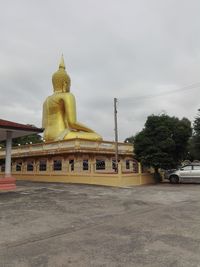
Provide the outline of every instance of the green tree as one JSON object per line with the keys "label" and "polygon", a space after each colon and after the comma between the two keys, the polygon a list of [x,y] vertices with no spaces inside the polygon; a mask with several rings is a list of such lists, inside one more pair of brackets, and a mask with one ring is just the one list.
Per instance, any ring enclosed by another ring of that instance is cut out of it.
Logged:
{"label": "green tree", "polygon": [[197,159],[195,160],[200,160],[200,109],[199,112],[197,116],[194,121],[193,126],[193,133],[189,143],[189,150],[191,158],[191,160]]}
{"label": "green tree", "polygon": [[19,144],[24,145],[28,144],[32,144],[41,143],[42,142],[42,138],[41,135],[37,134],[32,134],[27,136],[26,136],[13,139],[12,145],[15,146],[17,146]]}
{"label": "green tree", "polygon": [[159,116],[153,115],[148,117],[143,130],[137,134],[134,138],[134,149],[137,159],[143,164],[150,167],[153,167],[155,171],[155,177],[158,178],[158,169],[161,168],[165,169],[174,167],[180,164],[181,160],[185,159],[187,153],[187,144],[192,132],[190,120],[184,118],[180,120],[177,118],[163,114]]}
{"label": "green tree", "polygon": [[123,141],[126,143],[134,143],[134,138],[136,137],[132,136],[127,138]]}
{"label": "green tree", "polygon": [[[41,143],[42,141],[42,137],[38,134],[30,134],[32,135],[22,136],[24,137],[15,138],[12,140],[12,144],[13,148],[14,146],[18,146],[18,144],[23,145],[30,144]],[[1,142],[0,145],[1,147],[5,147],[6,143],[5,141]]]}

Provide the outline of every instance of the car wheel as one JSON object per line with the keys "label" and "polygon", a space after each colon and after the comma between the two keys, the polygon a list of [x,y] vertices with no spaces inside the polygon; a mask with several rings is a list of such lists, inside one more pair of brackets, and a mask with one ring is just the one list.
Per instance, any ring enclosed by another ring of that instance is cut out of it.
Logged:
{"label": "car wheel", "polygon": [[170,178],[170,183],[175,184],[179,183],[179,177],[175,175],[172,175]]}

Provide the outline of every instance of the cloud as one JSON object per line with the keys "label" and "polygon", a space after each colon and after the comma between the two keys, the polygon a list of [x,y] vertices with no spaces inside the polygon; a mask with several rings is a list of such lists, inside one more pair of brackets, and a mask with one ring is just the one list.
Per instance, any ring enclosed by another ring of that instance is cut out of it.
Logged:
{"label": "cloud", "polygon": [[[170,90],[174,90],[200,81],[199,77],[200,63],[200,19],[199,15],[200,1],[172,0],[166,1],[150,0],[115,0],[103,1],[86,0],[30,1],[21,0],[13,1],[9,0],[1,4],[0,17],[0,84],[1,106],[0,113],[2,118],[41,126],[42,103],[48,95],[52,94],[51,75],[57,69],[61,53],[64,54],[67,70],[72,80],[72,91],[76,97],[78,117],[80,121],[94,129],[110,141],[114,138],[113,98],[118,97],[118,113],[119,135],[120,141],[141,130],[148,115],[165,112],[171,116],[186,117],[192,120],[196,115],[199,104],[200,91],[198,87],[167,95],[163,94]],[[147,97],[154,94],[156,97]]]}

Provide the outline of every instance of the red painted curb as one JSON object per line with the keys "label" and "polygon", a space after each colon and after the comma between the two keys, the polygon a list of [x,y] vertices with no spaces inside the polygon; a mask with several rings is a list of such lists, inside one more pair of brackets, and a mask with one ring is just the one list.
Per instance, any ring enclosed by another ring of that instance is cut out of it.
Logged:
{"label": "red painted curb", "polygon": [[16,179],[12,177],[6,177],[4,178],[0,178],[0,190],[12,190],[16,189]]}

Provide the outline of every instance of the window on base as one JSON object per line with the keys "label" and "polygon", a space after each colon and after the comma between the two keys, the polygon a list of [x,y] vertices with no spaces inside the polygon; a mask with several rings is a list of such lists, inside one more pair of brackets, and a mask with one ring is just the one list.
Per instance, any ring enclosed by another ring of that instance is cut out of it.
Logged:
{"label": "window on base", "polygon": [[16,171],[21,171],[22,169],[22,162],[17,162],[16,165]]}
{"label": "window on base", "polygon": [[96,170],[105,170],[105,160],[101,159],[96,159]]}
{"label": "window on base", "polygon": [[130,167],[130,160],[126,160],[126,169],[128,169],[129,171]]}
{"label": "window on base", "polygon": [[46,171],[47,169],[47,160],[40,160],[39,163],[39,171]]}
{"label": "window on base", "polygon": [[83,170],[89,170],[89,166],[88,159],[84,159],[83,162]]}
{"label": "window on base", "polygon": [[69,161],[70,171],[74,171],[74,159],[70,159]]}
{"label": "window on base", "polygon": [[61,159],[57,159],[53,161],[53,170],[56,171],[61,171],[62,169],[62,160]]}
{"label": "window on base", "polygon": [[116,161],[115,159],[112,159],[112,169],[116,171],[117,170]]}
{"label": "window on base", "polygon": [[34,169],[34,162],[32,161],[28,161],[27,164],[27,171],[33,171]]}
{"label": "window on base", "polygon": [[5,164],[4,164],[2,165],[1,166],[1,172],[5,172]]}

